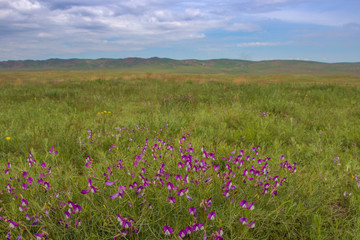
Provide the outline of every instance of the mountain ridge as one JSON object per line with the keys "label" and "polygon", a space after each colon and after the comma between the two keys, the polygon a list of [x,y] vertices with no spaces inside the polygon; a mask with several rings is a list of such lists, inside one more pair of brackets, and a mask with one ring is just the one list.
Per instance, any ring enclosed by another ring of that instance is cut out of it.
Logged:
{"label": "mountain ridge", "polygon": [[116,70],[142,72],[186,73],[223,73],[246,74],[301,74],[360,75],[360,62],[350,62],[328,63],[312,61],[298,60],[273,60],[255,61],[235,59],[219,59],[199,60],[195,59],[177,60],[169,58],[161,58],[157,57],[147,58],[130,57],[128,58],[118,58],[80,59],[76,58],[68,59],[53,58],[45,60],[12,60],[0,62],[0,72],[48,71],[65,71],[88,70]]}

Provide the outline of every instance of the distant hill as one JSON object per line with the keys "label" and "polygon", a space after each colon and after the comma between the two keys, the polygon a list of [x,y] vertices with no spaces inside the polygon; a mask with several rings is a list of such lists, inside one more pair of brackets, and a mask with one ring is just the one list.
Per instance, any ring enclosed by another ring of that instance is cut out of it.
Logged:
{"label": "distant hill", "polygon": [[0,72],[39,71],[59,71],[82,70],[119,70],[141,72],[185,73],[223,73],[246,74],[321,74],[332,75],[336,74],[355,75],[360,75],[360,62],[354,63],[327,63],[307,61],[287,60],[252,61],[225,59],[203,60],[177,60],[165,58],[159,58],[155,57],[150,59],[138,58],[110,59],[98,59],[94,60],[84,59],[60,59],[38,60],[10,61],[6,61],[0,62]]}

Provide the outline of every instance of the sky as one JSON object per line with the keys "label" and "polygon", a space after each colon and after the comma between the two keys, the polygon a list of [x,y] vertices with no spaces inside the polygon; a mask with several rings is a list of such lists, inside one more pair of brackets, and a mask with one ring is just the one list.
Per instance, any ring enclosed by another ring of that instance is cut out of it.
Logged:
{"label": "sky", "polygon": [[222,58],[250,60],[254,61],[280,59],[305,60],[328,62],[360,62],[360,0],[198,0],[194,1],[156,0],[10,0],[0,0],[0,61],[33,59],[38,60],[53,58],[80,58],[95,59],[99,58],[154,57],[163,57],[175,59],[215,59]]}

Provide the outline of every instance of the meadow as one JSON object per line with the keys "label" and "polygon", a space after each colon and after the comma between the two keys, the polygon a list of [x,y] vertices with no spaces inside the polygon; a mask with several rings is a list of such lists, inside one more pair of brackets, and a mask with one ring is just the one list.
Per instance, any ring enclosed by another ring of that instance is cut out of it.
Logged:
{"label": "meadow", "polygon": [[322,239],[360,239],[360,234],[360,159],[360,77],[340,75],[265,75],[137,73],[113,71],[75,71],[71,72],[44,72],[0,73],[0,237],[10,239]]}

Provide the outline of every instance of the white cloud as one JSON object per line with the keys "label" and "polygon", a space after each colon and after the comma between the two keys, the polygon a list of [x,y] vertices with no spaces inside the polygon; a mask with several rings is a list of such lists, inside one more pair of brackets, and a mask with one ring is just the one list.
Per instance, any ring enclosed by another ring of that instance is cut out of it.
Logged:
{"label": "white cloud", "polygon": [[258,5],[262,5],[275,4],[284,3],[289,1],[285,0],[255,0],[254,3]]}
{"label": "white cloud", "polygon": [[38,37],[43,38],[49,38],[53,37],[53,35],[48,33],[42,32],[41,32],[37,34]]}
{"label": "white cloud", "polygon": [[264,13],[253,14],[263,19],[280,20],[285,22],[296,23],[302,23],[319,25],[330,26],[340,26],[346,24],[350,19],[346,16],[339,17],[335,11],[331,12],[329,11],[325,12],[313,11],[309,10],[287,9],[278,10]]}
{"label": "white cloud", "polygon": [[27,11],[36,10],[41,8],[41,4],[40,3],[36,1],[24,0],[10,0],[9,3],[9,5],[17,10],[22,11]]}
{"label": "white cloud", "polygon": [[204,13],[203,15],[200,9],[191,8],[187,8],[185,11],[186,16],[191,17],[189,18],[203,17],[204,15]]}
{"label": "white cloud", "polygon": [[249,32],[258,31],[262,29],[260,25],[251,23],[235,23],[225,27],[226,30],[233,32],[242,31]]}
{"label": "white cloud", "polygon": [[13,12],[11,10],[7,9],[0,9],[0,19],[3,18],[4,18],[4,19],[9,17],[11,16]]}
{"label": "white cloud", "polygon": [[271,46],[275,46],[286,45],[289,43],[275,42],[248,42],[244,43],[241,43],[237,44],[237,47],[256,47]]}

